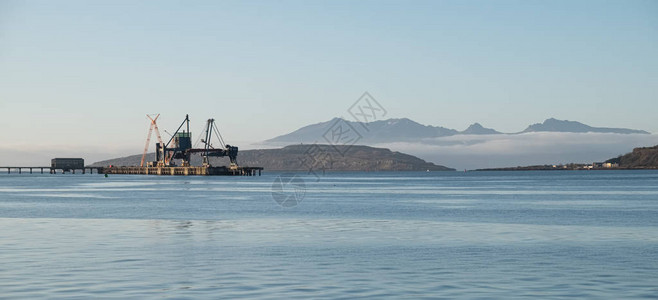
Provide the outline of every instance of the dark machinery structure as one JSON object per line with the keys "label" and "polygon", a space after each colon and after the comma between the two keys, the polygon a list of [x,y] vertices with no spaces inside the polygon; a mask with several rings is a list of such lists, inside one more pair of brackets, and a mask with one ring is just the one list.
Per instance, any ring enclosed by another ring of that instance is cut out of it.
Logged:
{"label": "dark machinery structure", "polygon": [[[263,167],[238,166],[237,160],[238,148],[225,143],[213,118],[207,121],[202,134],[194,145],[192,142],[192,135],[190,131],[190,120],[188,114],[168,141],[164,143],[160,135],[157,124],[158,114],[154,117],[148,116],[151,122],[140,166],[111,166],[99,168],[99,173],[110,174],[160,175],[199,175],[203,176],[212,175],[245,176],[260,176]],[[155,130],[158,140],[156,144],[156,161],[144,163],[153,129]],[[211,157],[228,157],[230,161],[229,166],[211,166]],[[198,154],[202,156],[203,160],[202,166],[191,166],[191,160],[192,154]]]}
{"label": "dark machinery structure", "polygon": [[[203,144],[203,148],[193,148],[189,126],[189,114],[186,117],[172,136],[164,146],[161,141],[156,144],[156,160],[155,164],[160,167],[171,167],[176,166],[175,162],[176,158],[181,160],[181,167],[190,167],[190,159],[192,154],[200,154],[203,158],[203,167],[212,167],[209,157],[228,157],[230,161],[229,169],[238,169],[237,161],[238,147],[232,146],[225,143],[215,123],[215,119],[208,119],[205,128],[204,136],[200,140]],[[213,140],[217,141],[219,145],[213,145]]]}

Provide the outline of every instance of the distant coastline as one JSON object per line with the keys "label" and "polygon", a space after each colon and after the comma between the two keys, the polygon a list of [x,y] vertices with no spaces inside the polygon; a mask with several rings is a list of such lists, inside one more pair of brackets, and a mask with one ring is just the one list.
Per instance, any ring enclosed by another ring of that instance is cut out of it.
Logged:
{"label": "distant coastline", "polygon": [[604,162],[594,162],[590,164],[576,163],[565,164],[547,165],[520,166],[512,167],[476,169],[475,171],[517,171],[562,170],[654,170],[658,169],[658,145],[651,147],[643,147],[635,148],[632,152],[609,159]]}
{"label": "distant coastline", "polygon": [[521,166],[515,167],[489,168],[472,170],[475,171],[549,171],[547,170],[554,171],[599,171],[622,170],[658,170],[658,167],[621,167],[599,168],[589,168],[586,166],[592,166],[585,164],[577,164],[581,167],[554,167],[551,165]]}

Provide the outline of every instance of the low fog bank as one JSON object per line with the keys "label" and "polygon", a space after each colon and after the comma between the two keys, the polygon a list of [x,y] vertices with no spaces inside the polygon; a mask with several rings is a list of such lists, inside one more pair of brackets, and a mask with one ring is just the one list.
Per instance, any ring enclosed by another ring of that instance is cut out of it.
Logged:
{"label": "low fog bank", "polygon": [[590,163],[596,161],[602,161],[631,151],[636,147],[652,146],[658,144],[658,135],[594,133],[570,133],[537,132],[533,133],[502,135],[458,135],[424,140],[418,143],[393,143],[372,145],[378,147],[383,147],[417,156],[428,161],[460,170],[470,169],[521,166],[532,165],[578,163]]}

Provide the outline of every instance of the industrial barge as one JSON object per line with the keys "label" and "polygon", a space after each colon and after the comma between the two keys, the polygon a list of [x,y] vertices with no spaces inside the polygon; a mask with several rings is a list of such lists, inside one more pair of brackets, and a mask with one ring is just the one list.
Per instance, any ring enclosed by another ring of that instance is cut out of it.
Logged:
{"label": "industrial barge", "polygon": [[[140,164],[140,166],[109,166],[99,168],[99,173],[110,174],[160,175],[200,175],[204,176],[213,175],[242,176],[260,176],[263,168],[259,167],[238,166],[237,160],[238,148],[225,143],[215,124],[215,119],[207,119],[203,137],[198,140],[203,144],[203,148],[194,148],[191,141],[192,136],[189,128],[190,120],[188,114],[167,143],[163,143],[157,124],[158,114],[154,118],[147,115],[151,122]],[[147,162],[145,160],[153,130],[158,140],[156,144],[156,160]],[[211,166],[210,157],[228,157],[230,162],[229,166]],[[190,166],[190,161],[192,154],[199,154],[204,160],[201,166]],[[214,138],[218,143],[218,148],[214,147],[212,142]]]}

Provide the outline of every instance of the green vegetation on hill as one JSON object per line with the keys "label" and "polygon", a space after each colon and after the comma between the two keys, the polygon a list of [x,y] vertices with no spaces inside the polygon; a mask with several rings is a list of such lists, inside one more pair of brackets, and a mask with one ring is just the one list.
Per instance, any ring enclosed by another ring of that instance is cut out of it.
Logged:
{"label": "green vegetation on hill", "polygon": [[651,147],[644,147],[636,148],[631,152],[616,158],[610,159],[606,162],[614,163],[618,163],[620,168],[639,169],[654,169],[658,168],[658,145]]}
{"label": "green vegetation on hill", "polygon": [[[398,152],[393,152],[388,149],[365,146],[348,146],[312,145],[302,144],[304,145],[292,145],[277,149],[241,150],[238,155],[238,163],[242,166],[259,166],[272,171],[307,171],[311,168],[315,170],[342,171],[454,171],[454,169],[428,162],[414,156]],[[124,166],[135,166],[140,164],[141,154],[126,157],[107,160],[94,163],[92,166],[105,166],[109,165]],[[211,158],[211,164],[219,166],[228,164],[227,158]],[[201,157],[193,154],[191,164],[196,165],[201,165]],[[154,154],[150,153],[147,157],[147,161],[154,159]]]}

